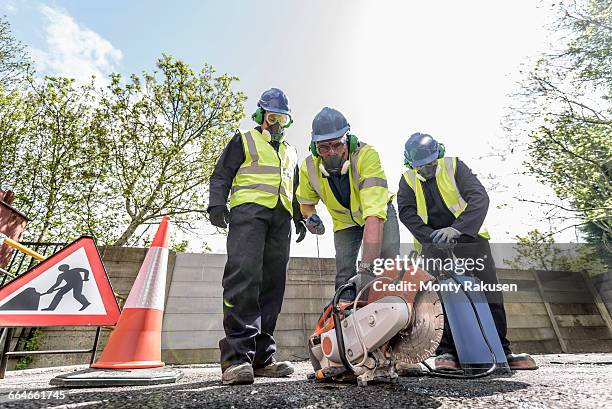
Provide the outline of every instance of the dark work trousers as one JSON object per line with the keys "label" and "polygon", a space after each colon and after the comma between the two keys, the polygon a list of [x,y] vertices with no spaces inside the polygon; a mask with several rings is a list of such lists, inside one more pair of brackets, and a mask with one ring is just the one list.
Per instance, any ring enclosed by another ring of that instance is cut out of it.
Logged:
{"label": "dark work trousers", "polygon": [[[465,275],[474,275],[484,283],[491,284],[498,284],[498,279],[496,273],[496,269],[488,240],[480,237],[476,239],[462,239],[467,236],[462,236],[458,243],[454,249],[454,253],[457,258],[467,259],[471,258],[475,260],[479,258],[483,259],[484,268],[480,271],[466,272]],[[510,343],[506,336],[507,334],[507,324],[502,292],[497,292],[487,291],[485,293],[502,347],[506,354],[511,354]],[[442,338],[439,346],[436,352],[439,355],[446,353],[451,353],[456,355],[456,350],[447,318],[445,313],[444,320],[444,329]],[[441,257],[444,261],[448,256],[436,249],[430,244],[424,246],[424,253],[427,258],[432,258]]]}
{"label": "dark work trousers", "polygon": [[229,231],[227,241],[227,260],[222,281],[224,302],[224,316],[223,323],[226,336],[219,343],[221,354],[222,371],[233,365],[248,362],[255,368],[264,367],[272,363],[276,347],[273,335],[282,304],[285,288],[286,275],[289,256],[291,232],[291,216],[280,202],[273,210],[253,203],[242,204],[231,209],[229,219]]}
{"label": "dark work trousers", "polygon": [[[362,245],[364,230],[364,226],[355,226],[346,229],[340,230],[334,233],[334,241],[336,253],[335,259],[336,263],[336,269],[335,288],[336,290],[350,279],[357,273],[356,264],[360,249]],[[390,201],[387,206],[387,219],[383,226],[383,240],[380,259],[394,259],[399,253],[400,242],[399,227],[396,211],[392,203]],[[341,295],[341,300],[346,301],[351,301],[355,299],[356,295],[355,290],[348,290]]]}

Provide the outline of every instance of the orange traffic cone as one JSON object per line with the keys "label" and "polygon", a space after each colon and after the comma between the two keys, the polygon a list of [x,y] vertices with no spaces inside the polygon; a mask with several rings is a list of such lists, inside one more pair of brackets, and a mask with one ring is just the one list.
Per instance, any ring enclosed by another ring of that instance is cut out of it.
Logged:
{"label": "orange traffic cone", "polygon": [[115,329],[111,334],[106,346],[97,362],[93,364],[91,368],[118,369],[154,368],[165,366],[161,359],[161,335],[168,255],[168,230],[169,216],[164,216],[127,299]]}

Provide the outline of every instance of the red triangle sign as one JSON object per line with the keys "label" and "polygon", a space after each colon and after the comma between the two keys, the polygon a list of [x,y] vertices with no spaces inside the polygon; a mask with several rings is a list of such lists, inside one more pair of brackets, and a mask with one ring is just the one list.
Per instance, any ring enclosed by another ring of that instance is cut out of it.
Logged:
{"label": "red triangle sign", "polygon": [[116,325],[120,311],[109,280],[94,241],[91,237],[81,237],[0,289],[0,327],[15,327],[26,326],[31,327],[93,325]]}

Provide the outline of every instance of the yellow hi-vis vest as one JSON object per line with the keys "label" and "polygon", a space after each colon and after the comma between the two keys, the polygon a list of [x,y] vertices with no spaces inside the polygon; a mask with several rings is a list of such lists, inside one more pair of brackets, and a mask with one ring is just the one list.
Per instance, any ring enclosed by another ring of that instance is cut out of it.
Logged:
{"label": "yellow hi-vis vest", "polygon": [[241,132],[245,159],[233,180],[231,189],[230,208],[246,203],[255,203],[273,209],[277,204],[279,199],[290,214],[292,214],[293,182],[295,167],[297,163],[297,152],[295,148],[284,141],[280,142],[278,153],[269,143],[271,135],[267,132],[261,133],[255,129],[245,132]]}
{"label": "yellow hi-vis vest", "polygon": [[[436,171],[436,183],[444,203],[456,218],[463,212],[468,205],[461,196],[455,180],[457,157],[445,157],[438,160]],[[413,169],[408,169],[403,176],[408,185],[415,193],[417,209],[417,213],[426,225],[428,220],[427,206],[421,183]],[[482,228],[478,235],[486,239],[490,239],[489,233],[486,228]],[[416,250],[420,252],[422,248],[421,244],[415,239],[414,242]]]}
{"label": "yellow hi-vis vest", "polygon": [[363,143],[350,155],[350,166],[348,172],[350,183],[350,209],[346,208],[337,201],[327,178],[323,176],[320,168],[321,158],[315,158],[311,155],[306,158],[300,168],[299,186],[296,195],[300,204],[316,205],[321,199],[328,209],[333,219],[333,228],[334,232],[355,226],[363,226],[367,217],[374,216],[386,220],[387,214],[387,204],[395,196],[389,194],[386,177],[376,150],[370,146]]}

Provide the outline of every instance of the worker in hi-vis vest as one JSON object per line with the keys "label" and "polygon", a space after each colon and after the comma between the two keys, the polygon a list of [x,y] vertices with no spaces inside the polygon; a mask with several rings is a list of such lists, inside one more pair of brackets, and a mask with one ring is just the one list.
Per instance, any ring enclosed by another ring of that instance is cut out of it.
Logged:
{"label": "worker in hi-vis vest", "polygon": [[[471,272],[485,284],[498,284],[494,261],[489,243],[489,232],[482,227],[488,210],[489,198],[484,187],[466,164],[457,158],[445,156],[444,145],[439,143],[430,135],[415,132],[405,144],[405,164],[408,168],[401,178],[397,197],[399,218],[414,236],[416,249],[427,259],[443,259],[447,257],[443,247],[455,241],[454,252],[457,258],[466,260],[470,259],[474,260],[474,267]],[[533,369],[537,368],[534,360],[527,354],[512,354],[507,336],[506,315],[501,292],[486,291],[486,295],[494,322],[509,365],[511,369]],[[445,317],[444,331],[435,362],[437,369],[458,369],[459,365],[449,325]]]}
{"label": "worker in hi-vis vest", "polygon": [[[253,384],[254,376],[279,377],[290,375],[295,370],[289,362],[277,362],[274,357],[276,347],[273,335],[283,299],[289,257],[292,215],[294,215],[298,242],[304,238],[306,228],[302,222],[297,201],[293,200],[298,174],[296,149],[284,140],[284,132],[292,123],[287,97],[280,89],[272,88],[262,94],[252,119],[259,125],[248,131],[238,131],[227,145],[218,160],[210,180],[209,219],[214,226],[225,229],[229,223],[227,242],[227,260],[222,281],[223,291],[223,323],[226,337],[219,341],[223,384]],[[227,210],[227,197],[231,190],[229,205],[231,210]]]}
{"label": "worker in hi-vis vest", "polygon": [[[334,241],[336,254],[336,290],[357,274],[356,264],[360,248],[363,242],[362,256],[358,271],[371,274],[375,258],[395,258],[399,252],[399,226],[395,209],[392,203],[393,196],[388,191],[386,177],[377,152],[372,146],[358,140],[356,136],[350,133],[350,126],[343,114],[333,108],[325,107],[315,117],[312,123],[312,132],[310,148],[311,155],[304,160],[300,167],[299,186],[296,194],[307,229],[314,234],[323,234],[325,229],[320,218],[316,213],[315,206],[320,200],[325,204],[333,220]],[[342,293],[341,300],[354,300],[356,293],[352,290]]]}

